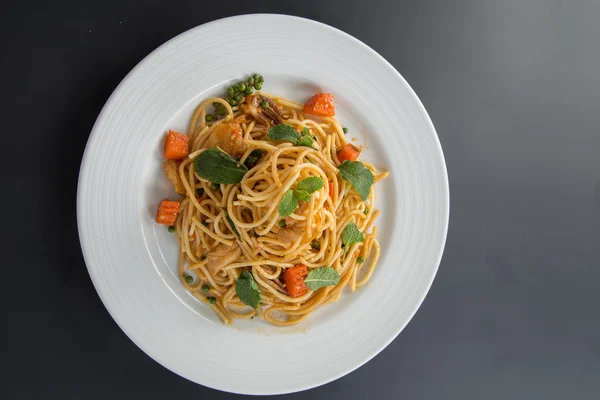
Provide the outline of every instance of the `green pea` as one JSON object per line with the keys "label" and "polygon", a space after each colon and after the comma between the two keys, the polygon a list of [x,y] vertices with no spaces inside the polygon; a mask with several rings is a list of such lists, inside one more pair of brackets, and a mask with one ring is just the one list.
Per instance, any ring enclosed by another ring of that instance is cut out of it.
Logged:
{"label": "green pea", "polygon": [[208,292],[210,288],[211,287],[207,284],[203,284],[205,285],[202,285],[201,290],[205,292]]}
{"label": "green pea", "polygon": [[369,208],[365,208],[364,213],[366,216],[369,212]]}
{"label": "green pea", "polygon": [[197,188],[196,191],[198,197],[202,197],[205,193],[204,189],[202,188]]}
{"label": "green pea", "polygon": [[358,264],[359,263],[363,263],[364,262],[364,258],[363,256],[359,256],[357,259]]}
{"label": "green pea", "polygon": [[207,114],[205,118],[206,121],[209,122],[213,121],[214,118],[213,115],[209,114]]}
{"label": "green pea", "polygon": [[211,296],[212,297],[209,297],[207,298],[209,303],[211,304],[215,304],[216,302],[216,298]]}
{"label": "green pea", "polygon": [[262,88],[262,84],[261,82],[257,82],[254,84],[254,88],[257,90],[260,90]]}
{"label": "green pea", "polygon": [[188,275],[184,275],[184,278],[187,283],[190,284],[193,282],[193,277]]}
{"label": "green pea", "polygon": [[265,109],[269,107],[269,103],[265,100],[261,102],[261,103],[262,108],[266,108]]}
{"label": "green pea", "polygon": [[286,227],[287,224],[286,224],[285,220],[281,219],[283,220],[280,220],[278,224],[279,224],[280,227]]}
{"label": "green pea", "polygon": [[217,111],[219,115],[223,116],[227,114],[227,111],[223,105],[222,107],[217,110],[219,111]]}
{"label": "green pea", "polygon": [[311,243],[311,247],[316,250],[320,250],[320,242],[317,240],[313,240]]}
{"label": "green pea", "polygon": [[228,99],[228,104],[229,102],[230,106],[235,106],[236,104],[236,102],[234,98],[233,97]]}
{"label": "green pea", "polygon": [[212,103],[213,107],[217,108],[221,106],[221,103],[217,102],[214,102]]}
{"label": "green pea", "polygon": [[174,226],[169,226],[168,228],[168,232],[172,233],[176,231],[174,230],[176,230]]}
{"label": "green pea", "polygon": [[264,81],[264,77],[263,79],[262,75],[258,75],[257,79],[256,77],[256,82],[261,83],[265,82]]}
{"label": "green pea", "polygon": [[233,95],[235,92],[233,87],[229,87],[227,90],[227,92],[229,95]]}
{"label": "green pea", "polygon": [[240,92],[244,92],[246,88],[246,84],[245,83],[241,83],[240,82],[239,87]]}
{"label": "green pea", "polygon": [[253,77],[254,81],[257,81],[259,76],[259,74],[255,74],[257,73],[253,74],[252,79]]}
{"label": "green pea", "polygon": [[246,88],[244,92],[245,95],[251,95],[253,92],[253,88],[250,86],[246,87]]}
{"label": "green pea", "polygon": [[348,128],[344,127],[343,126],[343,130],[342,128],[344,134],[348,133]]}
{"label": "green pea", "polygon": [[236,102],[236,103],[241,100],[241,96],[242,95],[238,94],[234,96],[234,98]]}
{"label": "green pea", "polygon": [[247,81],[249,85],[253,85],[255,82],[254,78],[253,77],[249,77]]}

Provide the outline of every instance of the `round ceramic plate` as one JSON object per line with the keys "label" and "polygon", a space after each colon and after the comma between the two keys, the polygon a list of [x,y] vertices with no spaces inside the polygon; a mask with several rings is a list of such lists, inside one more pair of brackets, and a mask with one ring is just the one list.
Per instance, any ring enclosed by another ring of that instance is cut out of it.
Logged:
{"label": "round ceramic plate", "polygon": [[[124,79],[107,102],[94,127],[86,148],[79,177],[77,212],[81,245],[91,278],[105,306],[121,328],[143,351],[172,371],[194,382],[224,391],[249,394],[278,394],[308,389],[339,378],[367,362],[391,342],[407,324],[423,300],[437,271],[446,238],[449,209],[448,183],[443,154],[433,126],[421,102],[401,75],[375,51],[347,34],[314,21],[282,15],[245,15],[208,23],[177,36],[150,54]],[[356,141],[366,147],[362,157],[392,175],[376,186],[376,202],[382,213],[377,223],[382,251],[380,261],[369,283],[355,292],[346,291],[340,300],[319,309],[302,324],[288,328],[274,327],[261,320],[236,320],[233,325],[225,326],[210,308],[187,293],[177,278],[178,249],[175,237],[153,221],[159,201],[175,194],[161,172],[163,139],[167,128],[186,131],[193,108],[204,98],[223,94],[228,85],[258,71],[265,77],[263,90],[303,102],[318,91],[334,93],[337,117]]]}

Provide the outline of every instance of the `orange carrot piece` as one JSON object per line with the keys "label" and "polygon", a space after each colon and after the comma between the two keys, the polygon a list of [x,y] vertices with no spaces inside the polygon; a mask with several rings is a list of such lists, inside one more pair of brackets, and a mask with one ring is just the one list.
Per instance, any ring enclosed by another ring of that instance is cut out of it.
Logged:
{"label": "orange carrot piece", "polygon": [[361,150],[355,146],[349,143],[348,142],[337,154],[337,156],[340,162],[341,163],[345,161],[345,160],[354,161],[358,159]]}
{"label": "orange carrot piece", "polygon": [[329,196],[333,199],[334,184],[333,181],[328,181],[329,191]]}
{"label": "orange carrot piece", "polygon": [[326,93],[320,93],[315,95],[305,103],[303,110],[304,113],[307,114],[319,116],[334,116],[335,114],[334,98],[332,94]]}
{"label": "orange carrot piece", "polygon": [[174,225],[179,209],[180,203],[175,201],[163,200],[159,205],[156,220],[157,223],[161,224],[170,225]]}
{"label": "orange carrot piece", "polygon": [[189,152],[188,147],[188,136],[184,134],[175,131],[169,130],[165,140],[164,149],[164,158],[172,160],[179,160],[183,159],[188,156]]}
{"label": "orange carrot piece", "polygon": [[289,296],[295,298],[303,295],[308,292],[308,289],[304,282],[304,280],[308,273],[307,267],[301,264],[300,264],[288,269],[283,276],[283,280],[285,284]]}

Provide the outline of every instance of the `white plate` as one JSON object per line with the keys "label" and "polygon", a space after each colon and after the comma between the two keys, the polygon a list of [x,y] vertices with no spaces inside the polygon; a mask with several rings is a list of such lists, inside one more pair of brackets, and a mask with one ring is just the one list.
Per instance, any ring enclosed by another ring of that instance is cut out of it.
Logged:
{"label": "white plate", "polygon": [[[179,35],[150,54],[124,79],[107,102],[94,127],[84,154],[79,180],[77,212],[81,244],[91,278],[105,306],[122,329],[143,351],[172,371],[194,382],[224,391],[251,394],[277,394],[298,391],[321,385],[344,375],[368,361],[392,341],[411,319],[428,291],[438,267],[445,242],[449,210],[448,182],[443,155],[434,127],[418,98],[398,72],[372,49],[343,32],[313,21],[282,15],[245,15],[208,23]],[[383,254],[370,283],[353,294],[348,290],[338,302],[321,308],[304,323],[292,328],[274,328],[260,320],[236,321],[233,326],[224,326],[213,312],[186,292],[177,279],[177,239],[154,221],[158,201],[173,194],[161,171],[161,147],[167,128],[186,130],[193,106],[206,97],[223,93],[228,84],[255,72],[262,73],[265,78],[264,90],[302,101],[319,90],[335,94],[337,117],[358,141],[367,145],[363,158],[393,173],[377,187],[377,202],[382,214],[377,224]]]}

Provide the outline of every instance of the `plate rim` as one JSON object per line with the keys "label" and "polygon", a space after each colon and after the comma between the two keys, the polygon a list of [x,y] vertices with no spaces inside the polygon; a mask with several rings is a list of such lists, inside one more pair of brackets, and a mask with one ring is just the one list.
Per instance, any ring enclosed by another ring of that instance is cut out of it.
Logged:
{"label": "plate rim", "polygon": [[[414,90],[398,70],[381,55],[365,43],[351,35],[337,28],[321,22],[306,18],[287,14],[254,13],[248,14],[236,15],[214,20],[191,28],[171,38],[153,50],[133,67],[115,88],[98,114],[86,143],[81,162],[78,176],[76,210],[79,241],[85,264],[95,289],[108,313],[130,340],[141,350],[152,359],[171,372],[195,383],[217,390],[240,394],[266,394],[271,395],[293,393],[321,386],[336,380],[356,370],[372,359],[390,344],[405,328],[415,315],[429,293],[440,266],[446,245],[448,232],[450,212],[450,195],[447,165],[437,131],[426,109]],[[139,70],[152,60],[156,54],[168,47],[173,43],[213,25],[233,20],[257,18],[255,17],[267,17],[277,19],[288,19],[316,25],[331,32],[336,35],[361,47],[370,53],[382,63],[407,89],[413,101],[425,118],[425,122],[434,134],[433,141],[434,146],[431,150],[435,152],[435,158],[441,163],[443,202],[440,206],[442,212],[441,217],[442,239],[437,247],[437,253],[435,257],[435,264],[420,295],[409,313],[409,317],[404,324],[399,324],[391,335],[385,338],[375,350],[365,356],[361,363],[346,366],[343,370],[334,376],[288,391],[264,391],[250,392],[234,391],[214,386],[209,383],[200,383],[180,373],[176,370],[155,358],[145,344],[141,344],[129,334],[129,329],[116,314],[115,309],[111,310],[110,302],[101,281],[90,266],[93,262],[89,257],[89,251],[85,251],[91,244],[82,228],[83,202],[84,194],[81,189],[81,182],[87,178],[85,174],[91,172],[89,164],[91,160],[89,156],[96,136],[100,134],[98,129],[99,121],[107,117],[104,113],[115,100],[124,86],[134,77]]]}

